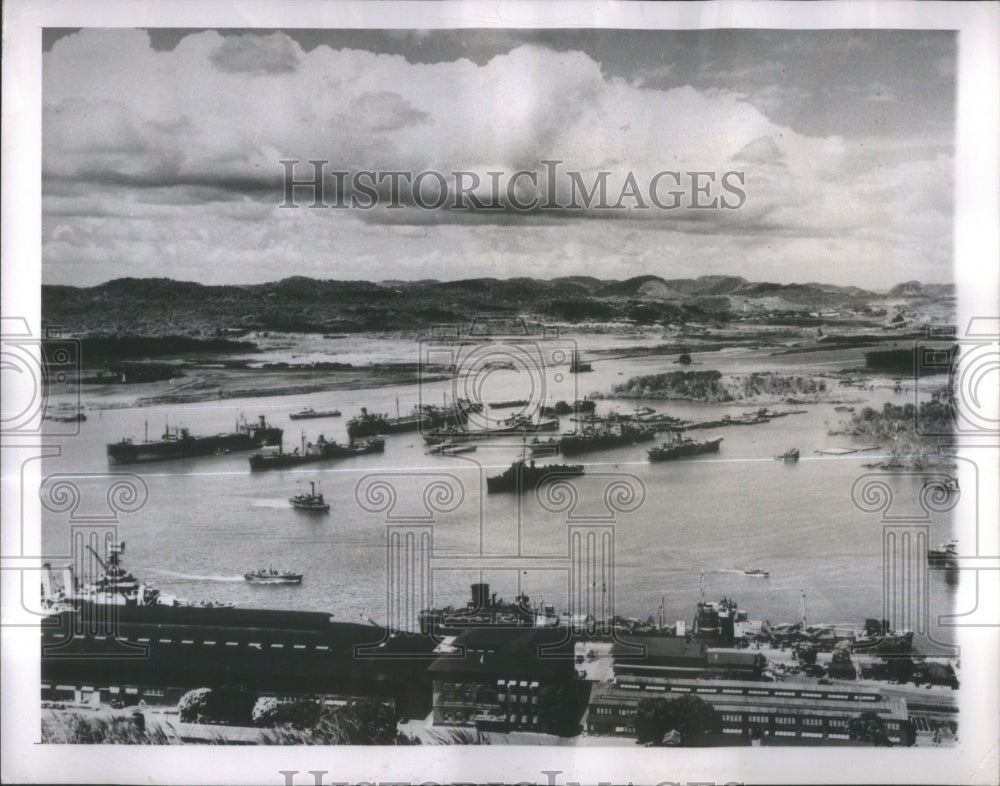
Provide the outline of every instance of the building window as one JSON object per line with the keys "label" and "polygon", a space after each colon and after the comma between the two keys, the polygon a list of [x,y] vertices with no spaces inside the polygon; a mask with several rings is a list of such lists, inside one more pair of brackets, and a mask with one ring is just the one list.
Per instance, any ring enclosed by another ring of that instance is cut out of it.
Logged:
{"label": "building window", "polygon": [[780,725],[794,725],[796,722],[796,718],[789,716],[779,716],[775,718],[775,722]]}

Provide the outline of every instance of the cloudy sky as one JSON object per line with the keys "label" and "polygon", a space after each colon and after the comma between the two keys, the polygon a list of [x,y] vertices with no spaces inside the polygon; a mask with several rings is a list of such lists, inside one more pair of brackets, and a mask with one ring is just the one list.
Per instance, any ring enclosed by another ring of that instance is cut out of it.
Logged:
{"label": "cloudy sky", "polygon": [[[208,283],[256,283],[296,275],[340,279],[441,278],[584,275],[616,279],[645,274],[678,277],[725,273],[778,282],[820,281],[882,289],[908,279],[952,281],[953,166],[956,36],[946,31],[660,31],[560,30],[316,31],[49,29],[43,38],[43,281],[87,286],[121,276],[165,276]],[[741,172],[745,199],[737,210],[691,209],[689,192],[678,209],[641,208],[630,198],[621,210],[423,210],[408,203],[389,210],[387,197],[372,209],[282,209],[282,159],[302,160],[323,159],[329,171],[465,171],[479,173],[488,192],[486,172],[542,171],[544,160],[558,160],[589,184],[605,170],[613,203],[631,172],[641,191],[661,171]]]}

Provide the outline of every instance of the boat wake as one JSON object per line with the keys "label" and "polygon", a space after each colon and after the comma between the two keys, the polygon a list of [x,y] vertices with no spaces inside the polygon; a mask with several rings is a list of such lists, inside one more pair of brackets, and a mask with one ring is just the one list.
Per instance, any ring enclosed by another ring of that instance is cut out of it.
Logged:
{"label": "boat wake", "polygon": [[274,509],[284,509],[289,507],[289,503],[287,498],[269,498],[267,499],[257,499],[252,502],[252,507]]}
{"label": "boat wake", "polygon": [[241,576],[205,575],[198,575],[188,574],[162,569],[151,569],[150,572],[169,577],[195,582],[209,582],[232,583],[243,582],[245,577]]}

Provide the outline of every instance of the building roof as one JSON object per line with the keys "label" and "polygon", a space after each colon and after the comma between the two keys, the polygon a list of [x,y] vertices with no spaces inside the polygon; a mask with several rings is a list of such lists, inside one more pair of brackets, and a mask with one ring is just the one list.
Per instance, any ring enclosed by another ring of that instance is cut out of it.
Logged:
{"label": "building roof", "polygon": [[683,663],[690,666],[693,661],[705,663],[705,643],[684,637],[651,637],[622,637],[612,648],[611,653],[612,657],[626,665],[679,665]]}
{"label": "building roof", "polygon": [[442,655],[428,669],[434,675],[476,676],[482,678],[522,678],[547,679],[563,677],[573,672],[573,643],[567,628],[476,628],[462,633],[454,640],[454,647],[459,648],[459,653]]}

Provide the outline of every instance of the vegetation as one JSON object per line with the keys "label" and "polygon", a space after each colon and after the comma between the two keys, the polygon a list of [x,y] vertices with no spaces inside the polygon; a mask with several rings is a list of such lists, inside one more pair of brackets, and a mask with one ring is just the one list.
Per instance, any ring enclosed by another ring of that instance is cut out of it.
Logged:
{"label": "vegetation", "polygon": [[733,399],[731,392],[723,382],[721,373],[714,370],[676,371],[657,374],[632,377],[626,383],[613,385],[613,393],[617,396],[629,398],[668,399],[676,399],[713,402],[727,402]]}
{"label": "vegetation", "polygon": [[816,394],[826,392],[827,388],[825,380],[808,377],[787,375],[770,372],[756,372],[744,377],[736,378],[734,384],[739,395],[745,398],[750,398],[758,396],[777,396],[784,397],[800,394]]}
{"label": "vegetation", "polygon": [[686,695],[670,700],[660,697],[639,700],[633,721],[638,743],[660,745],[665,735],[673,729],[681,735],[683,745],[690,745],[698,735],[721,731],[721,721],[717,713],[710,703],[699,697],[691,695]]}
{"label": "vegetation", "polygon": [[[309,723],[309,716],[312,711],[304,706],[305,702],[296,702],[288,712],[304,725],[298,727],[291,722],[263,732],[262,744],[303,745],[389,745],[405,742],[406,738],[400,740],[396,730],[397,718],[393,709],[388,705],[368,700],[363,700],[340,706],[320,709],[317,719]],[[313,707],[320,708],[314,702]]]}
{"label": "vegetation", "polygon": [[178,704],[179,717],[182,722],[205,723],[216,723],[234,725],[251,725],[252,716],[258,696],[240,685],[224,685],[218,688],[201,688],[190,691],[183,695]]}
{"label": "vegetation", "polygon": [[938,453],[938,444],[935,438],[949,435],[954,432],[955,426],[952,408],[945,400],[943,391],[935,391],[930,401],[923,402],[917,407],[911,403],[900,405],[886,403],[881,411],[866,407],[852,416],[847,426],[848,433],[857,436],[866,436],[887,444],[893,456],[903,460],[919,469],[933,462]]}
{"label": "vegetation", "polygon": [[870,743],[875,746],[892,747],[883,721],[875,712],[867,711],[848,721],[848,733],[851,740]]}
{"label": "vegetation", "polygon": [[100,717],[88,716],[78,713],[60,713],[53,715],[43,715],[41,722],[41,742],[47,744],[114,744],[159,745],[176,744],[178,740],[172,737],[160,728],[146,729],[144,723],[137,722],[139,717]]}

